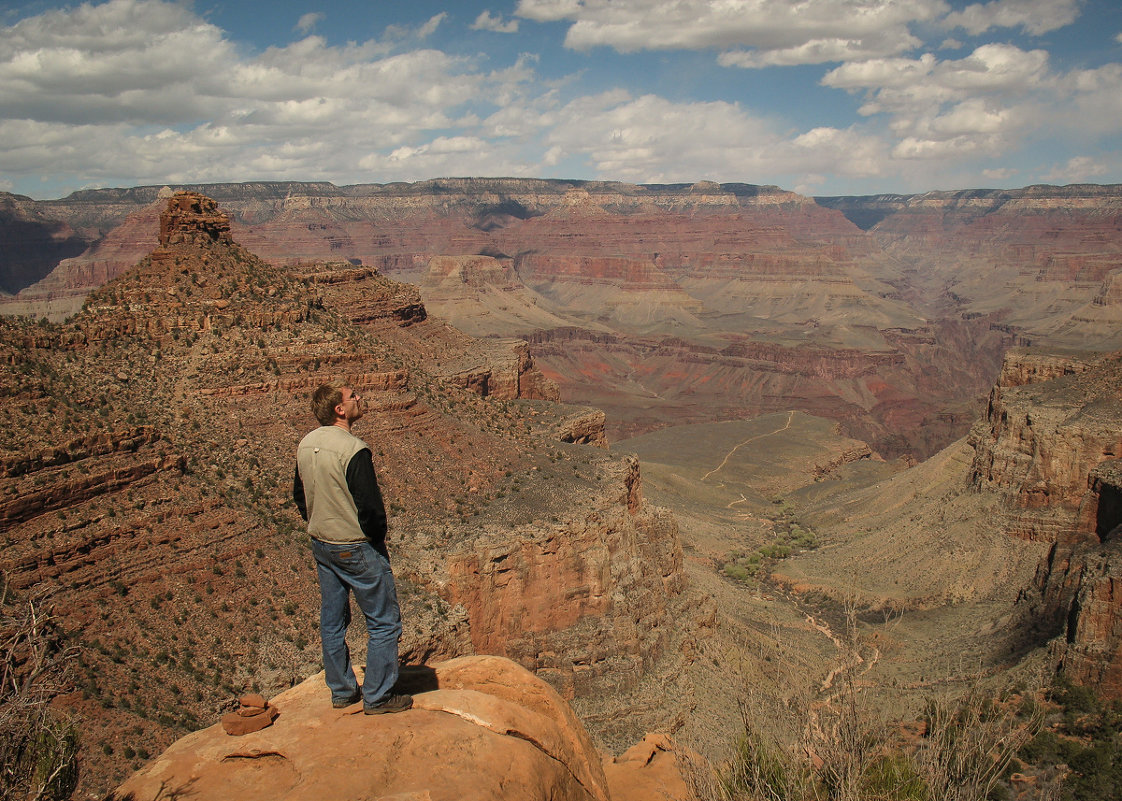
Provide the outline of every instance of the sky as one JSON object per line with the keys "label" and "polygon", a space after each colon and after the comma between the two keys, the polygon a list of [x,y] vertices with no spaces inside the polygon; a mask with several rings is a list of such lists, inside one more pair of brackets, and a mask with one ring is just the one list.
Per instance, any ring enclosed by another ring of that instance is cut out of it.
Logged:
{"label": "sky", "polygon": [[1074,183],[1122,183],[1122,0],[638,0],[337,0],[112,0],[78,4],[39,0],[0,0],[0,190],[48,200],[82,188],[267,180],[329,181],[341,185],[469,176],[587,179],[647,183],[733,182],[771,185],[809,195],[860,195]]}

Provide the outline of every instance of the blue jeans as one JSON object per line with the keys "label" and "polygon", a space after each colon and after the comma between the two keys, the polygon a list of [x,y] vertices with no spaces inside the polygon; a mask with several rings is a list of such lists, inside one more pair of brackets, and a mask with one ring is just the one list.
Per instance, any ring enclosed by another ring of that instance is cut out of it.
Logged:
{"label": "blue jeans", "polygon": [[368,635],[366,665],[362,691],[363,700],[368,705],[378,704],[386,699],[398,677],[398,644],[402,629],[394,579],[388,559],[366,542],[342,545],[326,543],[313,539],[312,546],[321,593],[321,616],[320,629],[326,681],[334,700],[353,700],[359,690],[345,637],[351,617],[348,593],[353,592],[358,606],[365,616]]}

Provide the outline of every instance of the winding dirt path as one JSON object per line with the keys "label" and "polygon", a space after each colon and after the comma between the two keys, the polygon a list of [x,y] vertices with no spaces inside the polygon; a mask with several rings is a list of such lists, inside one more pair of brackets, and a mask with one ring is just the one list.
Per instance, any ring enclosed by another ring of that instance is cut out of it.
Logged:
{"label": "winding dirt path", "polygon": [[700,481],[706,481],[710,476],[724,468],[734,453],[742,447],[762,438],[774,435],[790,428],[793,419],[794,409],[788,412],[786,424],[772,432],[768,432],[751,437],[735,445],[728,451],[719,465],[704,475]]}

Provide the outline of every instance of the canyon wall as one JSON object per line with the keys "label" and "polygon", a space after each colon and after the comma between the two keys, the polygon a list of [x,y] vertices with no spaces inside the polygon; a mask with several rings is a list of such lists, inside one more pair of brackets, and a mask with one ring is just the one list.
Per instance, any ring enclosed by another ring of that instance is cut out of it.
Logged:
{"label": "canyon wall", "polygon": [[1086,533],[1077,518],[1087,490],[1087,476],[1102,462],[1122,456],[1122,400],[1117,386],[1121,362],[1118,354],[1071,354],[1012,352],[1005,361],[999,382],[992,389],[985,417],[974,426],[970,440],[976,451],[970,478],[975,487],[1003,495],[1007,514],[1003,529],[1011,535],[1037,541],[1072,543],[1084,538]]}
{"label": "canyon wall", "polygon": [[[368,402],[358,432],[370,445],[390,517],[390,543],[406,629],[401,652],[414,663],[491,649],[515,658],[575,698],[618,696],[659,660],[675,658],[682,628],[666,625],[689,614],[674,520],[643,502],[638,464],[565,440],[556,422],[580,415],[549,400],[550,385],[536,370],[523,343],[483,343],[427,316],[414,288],[394,283],[368,268],[309,263],[294,271],[267,264],[237,244],[228,218],[205,196],[171,197],[158,217],[158,246],[132,269],[89,295],[83,310],[65,325],[0,320],[0,564],[16,592],[48,596],[61,627],[84,648],[71,691],[56,701],[83,719],[83,791],[104,791],[153,750],[211,721],[228,698],[251,689],[277,693],[316,671],[318,595],[302,525],[290,502],[294,444],[314,424],[306,400],[317,384],[343,376]],[[362,298],[335,310],[335,294],[355,282],[365,287]],[[460,381],[464,364],[487,380]],[[365,642],[356,625],[352,650]]]}
{"label": "canyon wall", "polygon": [[964,314],[999,314],[1004,322],[1023,332],[1034,344],[1084,349],[1110,350],[1122,347],[1119,331],[1122,314],[1115,286],[1122,271],[1122,193],[1119,186],[1075,185],[1062,187],[1035,186],[1017,190],[978,190],[864,198],[818,198],[819,203],[837,209],[870,233],[877,243],[900,263],[906,283],[928,297],[951,303]]}
{"label": "canyon wall", "polygon": [[[1118,187],[1034,187],[1022,190],[812,200],[774,187],[708,183],[638,186],[619,183],[522,179],[443,179],[410,184],[335,186],[323,183],[253,183],[205,187],[228,210],[236,239],[275,264],[293,267],[309,260],[349,264],[417,284],[426,307],[475,337],[554,337],[579,328],[579,351],[534,352],[534,359],[564,401],[606,409],[606,437],[617,440],[676,423],[736,418],[795,408],[838,420],[848,434],[867,440],[883,455],[926,456],[965,433],[1010,344],[1121,347]],[[124,269],[148,250],[144,233],[166,187],[81,192],[54,202],[11,201],[73,231],[90,248],[60,264],[51,275],[0,304],[8,312],[38,312],[60,319],[75,311],[89,288]],[[874,367],[860,376],[813,366],[859,355]],[[337,291],[361,305],[364,284],[351,281]],[[737,351],[770,348],[779,356],[744,361]]]}
{"label": "canyon wall", "polygon": [[1034,585],[1023,591],[1018,606],[1032,643],[1052,640],[1061,672],[1076,683],[1092,686],[1107,697],[1122,698],[1122,599],[1117,590],[1122,584],[1122,559],[1119,552],[1122,514],[1122,351],[1100,355],[1016,352],[1008,356],[998,384],[993,389],[985,419],[976,424],[969,438],[975,450],[970,479],[974,489],[996,494],[1000,501],[997,526],[1012,536],[1050,544],[1050,550],[1037,569]]}

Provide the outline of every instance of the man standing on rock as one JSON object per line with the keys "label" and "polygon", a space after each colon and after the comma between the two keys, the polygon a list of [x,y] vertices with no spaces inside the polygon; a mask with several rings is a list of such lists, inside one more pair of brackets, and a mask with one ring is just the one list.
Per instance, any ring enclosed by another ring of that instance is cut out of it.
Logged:
{"label": "man standing on rock", "polygon": [[[298,445],[293,497],[302,517],[307,520],[321,593],[321,640],[326,679],[335,708],[342,708],[363,700],[366,715],[402,711],[412,707],[412,696],[391,693],[398,676],[398,643],[402,630],[394,580],[385,543],[387,520],[368,445],[351,433],[351,425],[363,416],[362,398],[349,386],[333,384],[319,386],[312,395],[312,411],[321,426],[307,434]],[[368,634],[366,665],[361,692],[353,669],[345,636],[351,617],[349,599],[351,591],[365,617]]]}

